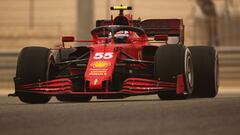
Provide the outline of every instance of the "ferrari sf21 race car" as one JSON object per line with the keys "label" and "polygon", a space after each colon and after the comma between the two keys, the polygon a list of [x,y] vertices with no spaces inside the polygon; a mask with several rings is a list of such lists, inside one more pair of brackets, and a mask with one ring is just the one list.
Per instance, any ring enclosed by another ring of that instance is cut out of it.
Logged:
{"label": "ferrari sf21 race car", "polygon": [[159,98],[163,100],[169,100],[186,99],[190,97],[196,97],[200,98],[211,97],[215,97],[218,92],[218,56],[216,51],[213,47],[205,46],[194,46],[188,47],[184,45],[184,25],[182,19],[154,19],[142,20],[138,19],[134,20],[131,14],[124,14],[124,10],[131,10],[133,7],[125,6],[115,6],[110,9],[119,11],[119,15],[108,20],[96,20],[96,27],[91,32],[92,40],[77,40],[72,36],[63,36],[61,47],[54,49],[33,46],[23,48],[18,57],[15,81],[15,93],[11,96],[17,96],[22,102],[29,103],[47,103],[54,95],[59,101],[66,102],[89,102],[94,95],[98,99],[116,99],[139,95],[143,95],[158,94]]}

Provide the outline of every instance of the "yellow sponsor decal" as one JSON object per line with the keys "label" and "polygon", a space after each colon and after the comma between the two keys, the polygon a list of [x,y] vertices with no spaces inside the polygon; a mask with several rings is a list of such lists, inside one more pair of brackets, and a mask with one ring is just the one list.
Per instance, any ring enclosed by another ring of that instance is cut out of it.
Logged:
{"label": "yellow sponsor decal", "polygon": [[105,68],[111,65],[111,63],[107,61],[96,61],[92,63],[91,62],[91,66],[94,68]]}
{"label": "yellow sponsor decal", "polygon": [[94,73],[89,73],[89,75],[96,76],[106,76],[108,74],[106,73],[102,73],[92,72]]}
{"label": "yellow sponsor decal", "polygon": [[114,10],[118,10],[123,9],[124,10],[128,9],[128,6],[114,6],[113,8]]}

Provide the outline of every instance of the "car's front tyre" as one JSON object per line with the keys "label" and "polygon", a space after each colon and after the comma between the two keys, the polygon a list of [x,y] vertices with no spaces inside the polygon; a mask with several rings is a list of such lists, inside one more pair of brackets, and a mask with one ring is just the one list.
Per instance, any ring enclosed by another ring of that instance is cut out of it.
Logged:
{"label": "car's front tyre", "polygon": [[165,46],[160,46],[157,50],[155,54],[155,70],[154,74],[156,78],[157,79],[162,81],[173,82],[177,82],[177,76],[181,74],[183,75],[184,82],[185,88],[185,93],[179,94],[176,93],[176,91],[161,91],[157,94],[162,100],[183,99],[187,98],[188,96],[192,94],[194,84],[193,75],[194,77],[193,69],[191,53],[190,53],[189,49],[182,45],[163,45]]}
{"label": "car's front tyre", "polygon": [[51,96],[44,95],[26,92],[24,89],[18,88],[19,85],[29,84],[33,83],[46,81],[50,79],[53,77],[56,71],[54,67],[54,58],[52,53],[49,48],[41,47],[26,47],[21,50],[21,51],[18,57],[17,64],[16,76],[15,79],[16,93],[21,101],[26,103],[30,103],[34,104],[39,103],[47,103],[51,98]]}

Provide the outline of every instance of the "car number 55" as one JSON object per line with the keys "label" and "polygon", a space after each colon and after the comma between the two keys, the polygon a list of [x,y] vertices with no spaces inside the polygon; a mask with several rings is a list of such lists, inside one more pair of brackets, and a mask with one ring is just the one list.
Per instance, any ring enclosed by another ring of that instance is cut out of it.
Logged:
{"label": "car number 55", "polygon": [[95,53],[94,58],[95,59],[103,59],[101,58],[106,59],[111,59],[113,57],[113,53],[112,52],[108,52],[104,53],[100,52],[101,53]]}

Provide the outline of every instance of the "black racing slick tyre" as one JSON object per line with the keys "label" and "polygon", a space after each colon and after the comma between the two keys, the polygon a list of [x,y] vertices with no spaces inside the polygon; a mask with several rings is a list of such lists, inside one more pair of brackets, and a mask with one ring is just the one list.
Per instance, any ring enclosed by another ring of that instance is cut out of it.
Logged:
{"label": "black racing slick tyre", "polygon": [[194,87],[193,96],[196,97],[203,98],[214,97],[217,95],[219,86],[219,64],[217,51],[212,47],[206,46],[192,46],[194,47],[189,47],[190,50],[192,55],[194,70],[194,80],[195,84]]}
{"label": "black racing slick tyre", "polygon": [[171,82],[175,82],[177,81],[177,77],[180,73],[181,74],[183,75],[185,87],[185,92],[187,93],[180,94],[176,94],[176,91],[170,91],[168,90],[164,91],[160,91],[158,94],[159,98],[163,100],[165,100],[186,99],[192,93],[193,89],[194,82],[193,79],[194,74],[193,73],[193,68],[191,54],[189,50],[189,49],[182,45],[163,45],[165,46],[160,46],[157,50],[155,54],[154,63],[155,61],[154,68],[154,74],[156,79],[163,81]]}
{"label": "black racing slick tyre", "polygon": [[[26,47],[21,50],[21,51],[18,57],[17,64],[16,76],[15,80],[16,86],[33,83],[36,82],[40,82],[50,80],[54,73],[55,73],[54,64],[54,59],[52,53],[48,48],[40,47]],[[46,103],[51,99],[51,96],[44,95],[32,93],[25,92],[25,91],[16,87],[16,93],[22,102],[35,104]]]}
{"label": "black racing slick tyre", "polygon": [[89,102],[91,100],[92,96],[86,95],[58,95],[60,96],[56,96],[57,100],[64,102]]}
{"label": "black racing slick tyre", "polygon": [[65,60],[70,60],[70,55],[76,51],[76,49],[74,48],[60,48],[57,53],[56,58],[56,62],[61,62]]}

